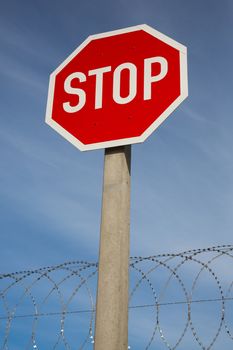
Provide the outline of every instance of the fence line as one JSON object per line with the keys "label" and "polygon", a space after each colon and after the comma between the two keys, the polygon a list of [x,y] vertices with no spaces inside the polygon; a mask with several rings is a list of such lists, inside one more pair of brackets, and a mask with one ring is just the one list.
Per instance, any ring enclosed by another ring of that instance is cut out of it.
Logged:
{"label": "fence line", "polygon": [[[232,349],[233,331],[233,317],[231,311],[233,296],[232,256],[233,250],[233,245],[225,245],[210,248],[191,250],[173,254],[162,254],[146,257],[131,257],[130,262],[130,272],[131,284],[129,312],[129,342],[131,349],[148,349],[156,345],[157,349],[195,348],[204,350],[217,348]],[[9,273],[0,275],[0,349],[4,350],[25,349],[45,349],[45,343],[47,349],[92,349],[94,341],[94,329],[96,278],[99,264],[83,261],[72,261],[54,266],[50,266],[38,269]]]}

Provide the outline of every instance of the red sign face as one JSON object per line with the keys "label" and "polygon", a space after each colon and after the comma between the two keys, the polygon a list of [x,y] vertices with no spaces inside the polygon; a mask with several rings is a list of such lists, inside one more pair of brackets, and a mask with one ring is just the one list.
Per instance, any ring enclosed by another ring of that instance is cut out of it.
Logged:
{"label": "red sign face", "polygon": [[46,115],[46,122],[68,140],[81,150],[89,150],[143,142],[168,116],[188,95],[187,80],[187,60],[186,47],[169,38],[146,25],[138,26],[92,36],[88,38],[51,74]]}

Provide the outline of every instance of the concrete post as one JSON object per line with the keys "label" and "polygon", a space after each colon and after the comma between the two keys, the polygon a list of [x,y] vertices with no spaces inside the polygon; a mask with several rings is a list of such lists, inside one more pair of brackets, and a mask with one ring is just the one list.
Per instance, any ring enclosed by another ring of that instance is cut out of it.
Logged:
{"label": "concrete post", "polygon": [[99,259],[99,267],[95,333],[95,339],[94,350],[126,350],[128,347],[128,280],[129,258],[130,207],[130,175],[131,153],[131,146],[122,146],[106,149],[105,152],[104,177],[103,186],[102,211],[101,229]]}

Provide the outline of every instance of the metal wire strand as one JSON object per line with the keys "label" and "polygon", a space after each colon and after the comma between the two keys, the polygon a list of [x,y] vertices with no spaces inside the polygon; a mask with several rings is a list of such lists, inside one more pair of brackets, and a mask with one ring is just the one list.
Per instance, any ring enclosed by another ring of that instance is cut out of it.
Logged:
{"label": "metal wire strand", "polygon": [[[232,244],[207,248],[190,250],[179,253],[160,254],[146,257],[131,257],[130,265],[131,290],[129,296],[129,339],[131,350],[136,343],[135,336],[139,331],[135,322],[139,311],[149,313],[149,328],[145,335],[141,334],[143,345],[140,349],[148,350],[162,342],[167,349],[173,350],[187,346],[185,342],[193,343],[192,348],[199,348],[205,350],[213,349],[221,335],[221,341],[232,342],[233,338],[231,311],[231,301],[233,301],[233,281],[231,272],[232,268],[233,248]],[[52,349],[92,349],[94,341],[94,330],[96,283],[98,264],[94,262],[80,261],[69,261],[58,265],[44,267],[39,269],[0,274],[0,349],[7,350],[13,348],[14,337],[21,339],[18,335],[20,330],[24,342],[17,348],[24,349],[43,349],[43,345],[46,341],[46,334],[42,320],[58,320],[60,325],[57,333],[50,334],[53,341]],[[176,327],[173,333],[166,323],[171,315],[172,306],[180,308],[183,325],[181,331]],[[203,332],[203,327],[209,327],[202,320],[201,314],[197,314],[197,304],[207,307],[205,316],[214,321],[217,326],[210,337],[209,331]],[[70,334],[70,326],[76,324],[78,319],[81,326],[75,339]],[[19,325],[18,320],[31,321],[31,327]],[[83,307],[84,300],[89,304]],[[211,303],[214,307],[208,308]]]}

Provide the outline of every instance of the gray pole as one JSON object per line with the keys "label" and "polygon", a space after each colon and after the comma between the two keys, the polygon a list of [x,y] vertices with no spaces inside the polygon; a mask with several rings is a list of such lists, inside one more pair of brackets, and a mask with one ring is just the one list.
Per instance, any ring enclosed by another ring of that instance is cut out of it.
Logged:
{"label": "gray pole", "polygon": [[97,298],[95,334],[95,339],[94,350],[126,350],[128,347],[128,280],[129,258],[130,207],[130,176],[131,154],[131,146],[122,146],[106,149],[105,153],[103,189],[102,208],[101,231],[99,257],[99,268]]}

